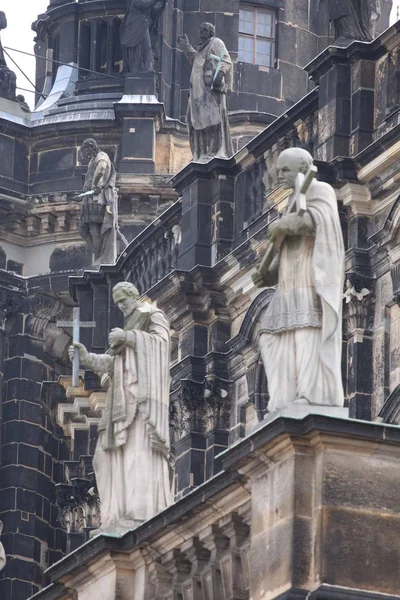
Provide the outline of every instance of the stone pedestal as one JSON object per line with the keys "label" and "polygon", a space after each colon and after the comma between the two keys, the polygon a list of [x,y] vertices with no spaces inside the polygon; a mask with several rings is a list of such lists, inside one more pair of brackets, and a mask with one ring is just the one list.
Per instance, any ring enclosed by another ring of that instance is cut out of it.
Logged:
{"label": "stone pedestal", "polygon": [[259,424],[258,428],[259,428],[281,417],[285,417],[289,418],[302,420],[309,415],[323,415],[331,417],[347,419],[349,418],[349,409],[346,407],[322,406],[306,404],[298,404],[294,403],[282,409],[271,412],[266,414],[263,421]]}
{"label": "stone pedestal", "polygon": [[373,142],[375,87],[375,61],[368,52],[368,45],[364,42],[356,42],[350,43],[347,39],[344,46],[337,42],[328,48],[310,63],[306,68],[313,82],[319,86],[319,110],[318,115],[319,143],[314,157],[328,162],[339,156],[355,156]]}
{"label": "stone pedestal", "polygon": [[47,573],[52,584],[35,596],[35,600],[146,600],[178,598],[277,600],[376,600],[399,600],[398,559],[400,552],[400,427],[309,414],[302,420],[284,417],[269,423],[221,454],[224,471],[143,525],[121,537],[100,535],[50,568]]}
{"label": "stone pedestal", "polygon": [[164,105],[158,101],[156,95],[156,83],[154,74],[144,74],[140,77],[130,77],[126,78],[125,94],[121,100],[114,105],[116,116],[122,125],[123,129],[120,160],[118,169],[120,174],[155,174],[156,134],[164,117]]}
{"label": "stone pedestal", "polygon": [[234,192],[235,178],[234,159],[226,159],[214,158],[210,162],[203,164],[192,162],[173,178],[174,187],[182,198],[182,239],[180,255],[178,261],[178,268],[189,271],[197,265],[213,266],[227,254],[231,251],[234,234]]}
{"label": "stone pedestal", "polygon": [[125,95],[146,96],[157,96],[157,79],[155,73],[138,73],[136,74],[127,74],[125,81]]}

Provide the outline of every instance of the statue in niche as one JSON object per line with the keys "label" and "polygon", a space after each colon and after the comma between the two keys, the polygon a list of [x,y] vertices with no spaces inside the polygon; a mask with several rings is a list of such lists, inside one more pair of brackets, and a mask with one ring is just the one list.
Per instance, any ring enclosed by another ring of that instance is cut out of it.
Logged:
{"label": "statue in niche", "polygon": [[[16,98],[16,77],[15,73],[8,68],[3,47],[0,39],[0,97],[10,100],[14,101]],[[4,12],[0,11],[0,31],[7,28],[7,20],[6,16]]]}
{"label": "statue in niche", "polygon": [[99,436],[93,463],[101,504],[102,530],[112,530],[136,527],[171,504],[173,500],[169,468],[169,450],[170,328],[164,313],[147,302],[140,301],[138,290],[131,283],[123,282],[113,287],[113,300],[125,317],[124,329],[116,328],[109,333],[109,350],[103,355],[89,353],[82,344],[76,344],[69,349],[70,358],[73,359],[74,347],[78,347],[81,365],[97,373],[107,391],[105,411],[99,425]]}
{"label": "statue in niche", "polygon": [[178,42],[186,57],[193,66],[190,83],[190,92],[186,117],[193,160],[197,162],[206,162],[215,157],[230,158],[233,154],[227,107],[227,92],[232,82],[232,63],[229,54],[223,41],[215,36],[215,27],[210,23],[203,23],[200,27],[200,37],[196,50],[192,47],[186,35],[179,37]]}
{"label": "statue in niche", "polygon": [[[259,342],[261,355],[267,375],[270,398],[268,408],[271,413],[295,404],[343,407],[344,401],[341,373],[342,321],[342,309],[344,277],[344,246],[335,193],[332,187],[325,183],[313,180],[305,194],[304,211],[286,213],[283,217],[269,226],[268,232],[271,254],[269,263],[264,261],[253,276],[254,283],[259,287],[278,285],[261,324]],[[284,187],[293,189],[292,198],[298,196],[298,173],[307,174],[313,167],[313,159],[307,151],[299,148],[290,148],[280,154],[277,165],[279,178]]]}
{"label": "statue in niche", "polygon": [[116,259],[116,205],[117,201],[116,180],[116,174],[114,166],[108,155],[99,148],[95,140],[89,138],[84,141],[80,150],[80,163],[88,164],[83,193],[78,198],[82,199],[82,205],[79,226],[80,234],[87,244],[94,258],[94,265],[114,263]]}
{"label": "statue in niche", "polygon": [[[6,556],[4,548],[1,542],[0,543],[0,571],[3,570],[6,564]],[[0,538],[2,533],[3,528],[3,524],[1,520],[0,523]]]}
{"label": "statue in niche", "polygon": [[166,0],[130,0],[129,8],[122,22],[120,30],[120,38],[121,44],[124,50],[124,65],[125,71],[129,73],[148,72],[153,72],[155,69],[155,62],[154,49],[152,45],[152,39],[158,34],[159,20],[165,9],[166,4]]}
{"label": "statue in niche", "polygon": [[335,41],[346,40],[353,40],[368,41],[372,40],[373,24],[373,17],[376,18],[379,13],[377,5],[377,0],[328,0],[328,12],[330,21],[334,22],[335,32]]}

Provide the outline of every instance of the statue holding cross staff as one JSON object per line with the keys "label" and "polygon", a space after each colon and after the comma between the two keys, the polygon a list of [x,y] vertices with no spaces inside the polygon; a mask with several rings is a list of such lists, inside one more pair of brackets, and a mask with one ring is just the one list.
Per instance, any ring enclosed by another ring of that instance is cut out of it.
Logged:
{"label": "statue holding cross staff", "polygon": [[200,27],[200,38],[196,49],[192,47],[186,35],[180,36],[178,42],[186,57],[193,66],[190,83],[190,92],[186,117],[193,160],[197,162],[207,162],[216,156],[222,158],[228,158],[232,156],[233,152],[229,125],[227,105],[227,91],[231,88],[232,76],[232,62],[224,42],[215,36],[215,27],[210,23],[203,23]]}
{"label": "statue holding cross staff", "polygon": [[303,149],[293,148],[283,151],[279,157],[277,167],[280,180],[284,187],[293,189],[286,214],[267,228],[269,245],[260,266],[253,275],[253,281],[259,287],[277,285],[275,293],[260,325],[259,347],[267,376],[270,399],[268,407],[270,412],[278,411],[292,405],[313,405],[335,407],[343,407],[344,401],[341,373],[342,321],[342,302],[344,279],[344,247],[335,192],[330,185],[315,180],[316,169],[310,154]]}
{"label": "statue holding cross staff", "polygon": [[98,427],[99,435],[93,463],[101,504],[102,531],[121,532],[135,527],[152,517],[173,502],[172,483],[173,478],[169,462],[170,441],[169,436],[170,330],[168,321],[164,313],[150,303],[140,300],[137,288],[129,282],[121,282],[113,287],[113,301],[125,316],[124,328],[113,328],[109,334],[109,347],[105,354],[90,353],[78,340],[69,348],[69,357],[73,362],[77,352],[79,364],[101,376],[101,384],[107,391],[105,409]]}

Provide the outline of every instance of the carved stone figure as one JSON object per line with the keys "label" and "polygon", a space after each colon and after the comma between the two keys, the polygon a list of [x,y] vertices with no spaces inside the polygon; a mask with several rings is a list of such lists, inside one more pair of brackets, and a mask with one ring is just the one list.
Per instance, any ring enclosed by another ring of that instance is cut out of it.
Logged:
{"label": "carved stone figure", "polygon": [[[305,210],[302,215],[291,212],[269,226],[268,237],[274,249],[274,257],[267,270],[259,269],[252,279],[260,287],[278,284],[274,295],[261,323],[259,345],[267,376],[270,399],[268,409],[272,412],[295,404],[343,407],[344,401],[341,373],[342,317],[342,306],[344,275],[344,246],[335,193],[331,185],[313,180],[305,196]],[[307,151],[297,148],[291,148],[282,152],[279,157],[277,167],[280,180],[285,187],[295,189],[299,173],[305,173],[313,167],[313,159]]]}
{"label": "carved stone figure", "polygon": [[[0,543],[0,571],[5,568],[6,562],[6,556],[4,548],[1,542]],[[3,524],[0,520],[0,538],[3,528]]]}
{"label": "carved stone figure", "polygon": [[102,530],[135,527],[171,504],[173,499],[169,471],[169,443],[170,332],[169,325],[164,313],[149,303],[140,301],[138,290],[131,283],[123,282],[116,285],[113,290],[113,299],[126,318],[124,329],[116,328],[109,333],[109,350],[103,355],[89,353],[81,343],[71,346],[69,352],[72,359],[74,347],[78,347],[81,365],[96,372],[102,379],[102,384],[107,388],[106,407],[99,425],[99,437],[93,463],[101,504]]}
{"label": "carved stone figure", "polygon": [[215,27],[209,23],[203,23],[200,28],[200,39],[195,50],[190,44],[186,35],[179,37],[178,42],[186,57],[193,66],[190,83],[190,92],[186,117],[193,160],[197,162],[206,162],[216,156],[223,158],[230,158],[233,153],[227,106],[227,91],[231,87],[232,75],[232,63],[229,54],[223,41],[215,36]]}
{"label": "carved stone figure", "polygon": [[80,234],[86,242],[94,258],[94,264],[115,263],[116,255],[116,227],[115,220],[117,196],[116,189],[116,174],[114,166],[108,155],[101,151],[94,139],[88,139],[83,142],[80,151],[80,161],[84,164],[88,164],[84,185],[82,205],[79,227]]}
{"label": "carved stone figure", "polygon": [[[7,65],[3,48],[2,44],[0,39],[0,97],[2,97],[11,100],[16,100],[16,77],[15,73],[8,68]],[[0,11],[0,31],[7,28],[7,21],[6,16],[4,12]]]}
{"label": "carved stone figure", "polygon": [[120,35],[121,44],[124,50],[124,65],[125,71],[130,73],[145,72],[153,72],[155,63],[154,50],[152,46],[152,39],[158,32],[158,26],[160,18],[165,9],[166,4],[166,0],[130,0],[129,8],[121,24]]}
{"label": "carved stone figure", "polygon": [[334,22],[335,30],[335,40],[350,40],[354,39],[362,41],[369,41],[372,39],[373,21],[372,17],[378,14],[377,0],[328,0],[329,19]]}

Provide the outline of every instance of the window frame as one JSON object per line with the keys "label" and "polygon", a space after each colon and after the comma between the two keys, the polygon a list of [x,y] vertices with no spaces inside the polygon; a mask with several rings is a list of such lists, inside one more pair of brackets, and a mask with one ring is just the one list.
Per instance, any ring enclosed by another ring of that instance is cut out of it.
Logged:
{"label": "window frame", "polygon": [[[276,10],[263,6],[257,6],[246,3],[240,3],[239,8],[239,20],[238,43],[238,61],[247,64],[252,64],[260,67],[269,68],[274,68],[276,60],[277,24],[277,17]],[[274,37],[268,37],[263,35],[259,35],[257,29],[257,15],[260,13],[272,15],[272,24],[271,26]],[[271,43],[272,52],[271,55],[270,64],[268,65],[257,62],[257,41],[265,41]],[[240,31],[240,10],[249,10],[252,12],[253,20],[253,30],[251,34]],[[240,59],[240,54],[239,43],[240,37],[252,40],[252,62],[245,61]]]}

